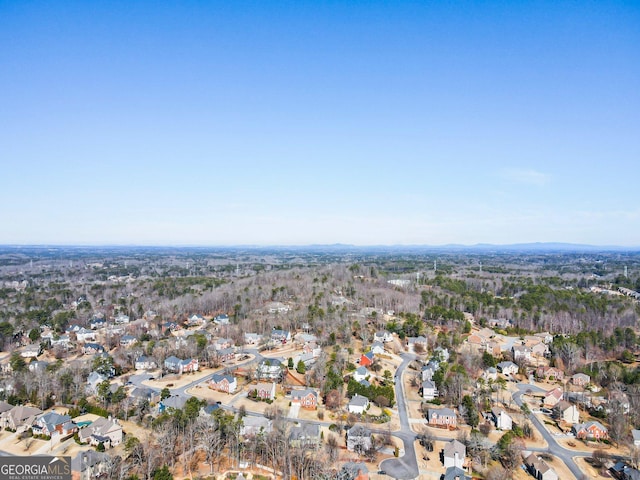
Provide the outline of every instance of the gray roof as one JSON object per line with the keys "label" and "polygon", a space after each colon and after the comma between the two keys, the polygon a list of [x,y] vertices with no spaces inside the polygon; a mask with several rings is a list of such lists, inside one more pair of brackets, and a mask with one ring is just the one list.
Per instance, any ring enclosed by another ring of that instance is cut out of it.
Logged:
{"label": "gray roof", "polygon": [[350,428],[347,432],[347,436],[350,437],[370,437],[371,435],[371,430],[362,425],[357,424]]}
{"label": "gray roof", "polygon": [[518,368],[518,366],[514,363],[510,361],[505,361],[498,363],[497,366],[500,370],[504,370],[506,368],[510,367],[514,367]]}
{"label": "gray roof", "polygon": [[429,409],[428,412],[428,418],[431,419],[431,418],[434,414],[440,416],[445,416],[456,417],[456,415],[455,411],[449,408],[442,408],[440,409]]}
{"label": "gray roof", "polygon": [[364,407],[369,403],[368,398],[357,394],[349,401],[349,405],[356,406],[360,406]]}
{"label": "gray roof", "polygon": [[163,404],[165,408],[172,408],[177,410],[183,408],[186,402],[186,398],[174,395],[164,399],[161,403]]}
{"label": "gray roof", "polygon": [[296,398],[300,398],[305,397],[310,394],[314,395],[315,397],[319,396],[315,390],[310,389],[306,389],[304,390],[293,390],[291,393],[291,397],[295,399]]}
{"label": "gray roof", "polygon": [[320,425],[305,423],[300,426],[295,426],[291,428],[289,438],[291,440],[312,438],[313,439],[319,438],[320,434]]}
{"label": "gray roof", "polygon": [[11,410],[14,406],[4,401],[0,401],[0,413],[2,413]]}
{"label": "gray roof", "polygon": [[430,380],[427,380],[423,382],[422,386],[423,390],[426,389],[435,389],[436,387],[436,383]]}
{"label": "gray roof", "polygon": [[150,388],[144,387],[136,387],[131,391],[130,396],[133,397],[138,398],[149,399],[154,395],[154,391]]}
{"label": "gray roof", "polygon": [[235,377],[231,376],[233,375],[227,375],[215,374],[212,376],[212,380],[214,383],[218,383],[225,379],[231,384],[235,381]]}
{"label": "gray roof", "polygon": [[464,458],[466,455],[466,449],[465,445],[455,439],[445,444],[443,451],[444,457],[454,458],[456,452],[460,458]]}
{"label": "gray roof", "polygon": [[[71,417],[67,415],[61,415],[55,412],[48,412],[41,415],[38,420],[40,420],[45,424],[50,427],[54,427],[57,425],[61,425],[71,420]],[[50,428],[51,430],[54,428]]]}
{"label": "gray roof", "polygon": [[447,469],[444,475],[443,480],[466,480],[472,478],[467,476],[463,470],[454,466],[447,468]]}
{"label": "gray roof", "polygon": [[93,450],[87,450],[79,453],[76,457],[72,459],[71,466],[73,471],[84,472],[88,468],[94,467],[96,465],[106,461],[109,459],[109,454],[97,452]]}

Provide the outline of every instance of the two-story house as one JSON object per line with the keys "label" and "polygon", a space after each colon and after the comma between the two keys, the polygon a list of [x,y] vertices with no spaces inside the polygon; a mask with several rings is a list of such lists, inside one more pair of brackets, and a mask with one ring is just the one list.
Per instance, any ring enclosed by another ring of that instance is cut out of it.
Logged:
{"label": "two-story house", "polygon": [[31,427],[34,434],[43,435],[51,437],[56,436],[64,436],[71,435],[77,431],[77,426],[71,421],[71,417],[67,415],[62,415],[52,411],[38,416]]}
{"label": "two-story house", "polygon": [[156,362],[150,357],[142,355],[136,358],[134,364],[136,370],[152,370],[157,368]]}
{"label": "two-story house", "polygon": [[591,439],[600,440],[608,438],[608,432],[607,428],[603,426],[600,422],[596,421],[588,421],[587,423],[578,424],[573,426],[572,430],[576,438],[581,439]]}
{"label": "two-story house", "polygon": [[444,427],[453,428],[457,427],[457,416],[455,412],[451,409],[447,408],[443,408],[439,409],[428,409],[427,418],[429,425],[436,426]]}
{"label": "two-story house", "polygon": [[181,374],[186,373],[198,371],[199,368],[198,359],[192,358],[185,359],[181,359],[175,356],[171,356],[166,359],[165,358],[164,367],[168,372]]}
{"label": "two-story house", "polygon": [[303,390],[293,390],[291,393],[291,401],[292,405],[299,404],[302,408],[314,410],[317,409],[318,401],[318,394],[315,390],[309,389]]}
{"label": "two-story house", "polygon": [[362,396],[358,394],[355,394],[348,403],[348,412],[356,414],[364,414],[369,406],[369,401],[367,397]]}
{"label": "two-story house", "polygon": [[80,443],[88,443],[92,445],[98,445],[101,443],[107,447],[113,447],[118,445],[122,442],[123,436],[123,430],[117,419],[99,417],[89,425],[79,430],[78,435]]}
{"label": "two-story house", "polygon": [[525,464],[530,474],[538,480],[558,480],[558,476],[554,470],[543,460],[539,458],[532,452],[525,460]]}
{"label": "two-story house", "polygon": [[305,423],[299,426],[295,426],[291,428],[289,438],[289,443],[292,447],[296,448],[317,449],[321,441],[321,434],[320,425]]}
{"label": "two-story house", "polygon": [[465,461],[466,453],[466,449],[465,445],[458,441],[454,439],[446,443],[445,444],[442,454],[443,462],[445,468],[454,467],[462,469],[464,465]]}
{"label": "two-story house", "polygon": [[255,396],[260,399],[265,400],[274,400],[276,396],[276,383],[272,382],[268,383],[260,382],[253,386],[249,388],[249,393],[255,391]]}
{"label": "two-story house", "polygon": [[238,385],[237,380],[234,376],[230,375],[226,375],[214,374],[211,379],[209,383],[209,388],[219,391],[231,394],[236,392]]}
{"label": "two-story house", "polygon": [[371,430],[360,424],[356,424],[347,431],[347,450],[362,454],[372,448],[372,434]]}
{"label": "two-story house", "polygon": [[491,410],[492,419],[496,428],[499,430],[511,430],[512,428],[513,420],[511,416],[506,413],[503,409],[494,406]]}
{"label": "two-story house", "polygon": [[422,383],[422,396],[426,401],[430,401],[435,399],[439,394],[435,383],[431,380],[427,380]]}

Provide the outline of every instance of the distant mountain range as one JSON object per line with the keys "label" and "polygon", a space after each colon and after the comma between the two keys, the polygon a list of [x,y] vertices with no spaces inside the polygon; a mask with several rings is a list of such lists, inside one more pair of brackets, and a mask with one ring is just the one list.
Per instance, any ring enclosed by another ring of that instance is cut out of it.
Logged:
{"label": "distant mountain range", "polygon": [[144,250],[157,252],[198,250],[203,251],[238,250],[284,252],[341,253],[457,253],[565,253],[628,252],[640,252],[640,246],[633,247],[612,245],[604,246],[555,242],[537,242],[533,243],[503,244],[488,244],[484,243],[472,245],[455,244],[435,245],[358,245],[337,243],[333,244],[285,245],[166,245],[151,246],[139,245],[0,245],[0,253],[5,253],[35,251],[47,251],[51,253],[62,250],[73,250],[87,252],[99,250],[116,251],[140,251]]}
{"label": "distant mountain range", "polygon": [[[435,245],[378,245],[362,246],[346,244],[335,244],[299,246],[275,246],[271,248],[310,250],[319,251],[372,251],[439,252],[496,253],[505,252],[521,253],[582,252],[610,252],[614,251],[625,252],[640,252],[640,246],[632,247],[610,245],[604,246],[555,242],[535,242],[533,243],[503,244],[489,244],[483,243],[472,245],[455,244]],[[260,248],[270,248],[268,247],[256,247]]]}

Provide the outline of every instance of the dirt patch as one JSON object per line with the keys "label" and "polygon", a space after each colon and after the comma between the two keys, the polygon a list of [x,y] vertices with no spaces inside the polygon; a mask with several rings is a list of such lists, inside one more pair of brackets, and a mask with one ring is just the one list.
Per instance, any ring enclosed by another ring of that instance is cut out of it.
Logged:
{"label": "dirt patch", "polygon": [[[579,468],[587,477],[591,479],[596,478],[611,478],[611,476],[607,474],[608,475],[602,475],[601,471],[595,468],[590,464],[587,461],[584,457],[574,457],[575,462]],[[559,471],[559,478],[565,478],[560,475]]]}

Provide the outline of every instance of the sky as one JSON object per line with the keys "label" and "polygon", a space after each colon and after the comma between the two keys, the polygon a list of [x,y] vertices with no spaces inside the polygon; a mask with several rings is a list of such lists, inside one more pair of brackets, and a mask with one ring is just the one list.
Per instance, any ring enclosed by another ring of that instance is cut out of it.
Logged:
{"label": "sky", "polygon": [[339,1],[52,1],[0,1],[0,244],[163,245],[294,245],[340,243],[363,245],[565,242],[598,245],[640,246],[640,2],[576,1],[523,2]]}

